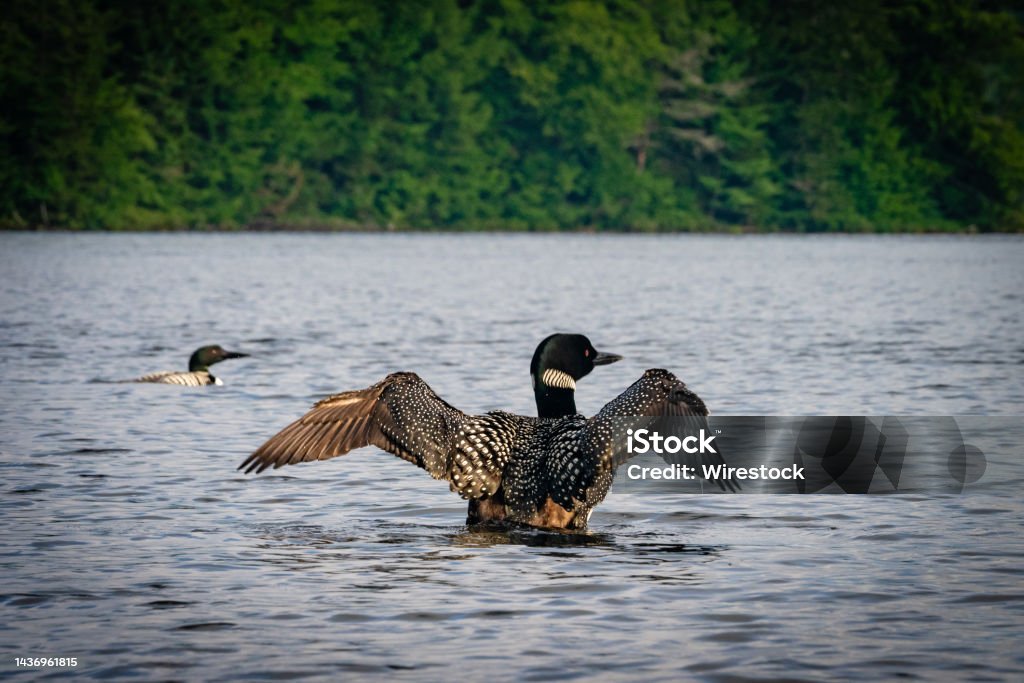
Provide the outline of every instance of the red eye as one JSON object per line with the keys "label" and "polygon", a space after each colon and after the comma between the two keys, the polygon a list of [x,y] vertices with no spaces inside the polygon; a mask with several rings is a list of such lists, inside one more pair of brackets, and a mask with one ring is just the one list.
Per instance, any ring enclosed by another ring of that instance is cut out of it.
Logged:
{"label": "red eye", "polygon": [[584,352],[584,356],[587,357],[589,357],[589,349],[586,349]]}

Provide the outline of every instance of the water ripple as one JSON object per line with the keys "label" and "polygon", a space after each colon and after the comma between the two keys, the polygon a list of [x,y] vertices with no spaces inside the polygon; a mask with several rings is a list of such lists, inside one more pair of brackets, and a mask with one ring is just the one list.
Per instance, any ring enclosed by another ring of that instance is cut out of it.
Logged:
{"label": "water ripple", "polygon": [[[1022,414],[1024,239],[957,239],[372,235],[36,235],[0,233],[0,382],[7,398],[0,406],[0,507],[4,669],[15,656],[77,656],[83,677],[231,681],[376,677],[392,680],[481,679],[809,680],[950,679],[1020,679],[1024,674],[1024,570],[1019,489],[1008,487],[963,496],[817,497],[612,495],[595,513],[588,533],[563,533],[500,525],[466,528],[464,504],[415,468],[371,449],[253,479],[234,470],[251,449],[327,393],[368,384],[396,368],[420,372],[443,397],[466,410],[534,411],[526,366],[537,340],[554,330],[580,330],[626,359],[581,381],[578,406],[590,415],[648,367],[671,367],[720,414]],[[254,354],[217,367],[227,386],[208,391],[110,382],[185,365],[192,348],[216,341]],[[66,677],[66,670],[37,670],[28,677]]]}

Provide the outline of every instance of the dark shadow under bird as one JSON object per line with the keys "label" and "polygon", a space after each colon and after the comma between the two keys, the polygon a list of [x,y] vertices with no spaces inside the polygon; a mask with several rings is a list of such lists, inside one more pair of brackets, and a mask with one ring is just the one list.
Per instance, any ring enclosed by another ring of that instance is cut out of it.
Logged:
{"label": "dark shadow under bird", "polygon": [[[311,411],[273,436],[238,467],[247,473],[339,456],[370,444],[419,466],[435,478],[448,480],[451,490],[470,502],[468,522],[505,521],[552,528],[585,529],[593,509],[608,494],[616,468],[631,457],[626,448],[625,425],[658,418],[687,417],[706,425],[707,410],[702,400],[667,370],[652,369],[590,419],[575,413],[574,384],[598,365],[618,361],[619,356],[599,353],[583,335],[554,335],[541,342],[530,366],[539,418],[498,411],[469,416],[441,399],[414,373],[398,372],[365,389],[340,393],[318,402]],[[705,464],[722,464],[719,454],[700,455]],[[734,487],[731,480],[717,482],[722,489]]]}
{"label": "dark shadow under bird", "polygon": [[248,357],[249,354],[225,350],[220,345],[211,345],[199,348],[190,356],[188,372],[172,371],[157,372],[148,374],[131,381],[138,382],[170,384],[187,386],[223,385],[222,381],[210,373],[209,366],[227,359]]}

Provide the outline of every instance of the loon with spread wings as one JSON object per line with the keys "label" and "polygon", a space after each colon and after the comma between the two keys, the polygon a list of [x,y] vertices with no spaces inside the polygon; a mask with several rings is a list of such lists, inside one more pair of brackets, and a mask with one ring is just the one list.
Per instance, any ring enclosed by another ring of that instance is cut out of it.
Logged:
{"label": "loon with spread wings", "polygon": [[[577,415],[534,418],[498,411],[469,416],[441,399],[414,373],[394,373],[367,389],[341,393],[320,401],[312,410],[270,439],[239,466],[247,473],[339,456],[370,444],[419,466],[435,478],[448,480],[451,490],[470,501],[470,522],[502,520],[544,527],[585,529],[593,509],[608,494],[616,468],[631,457],[626,448],[626,425],[651,424],[659,418],[690,418],[695,426],[706,425],[707,410],[701,399],[667,370],[652,369],[590,419]],[[693,455],[693,463],[722,464],[720,454]],[[719,480],[719,487],[735,490],[732,480]],[[587,343],[586,353],[597,355]]]}

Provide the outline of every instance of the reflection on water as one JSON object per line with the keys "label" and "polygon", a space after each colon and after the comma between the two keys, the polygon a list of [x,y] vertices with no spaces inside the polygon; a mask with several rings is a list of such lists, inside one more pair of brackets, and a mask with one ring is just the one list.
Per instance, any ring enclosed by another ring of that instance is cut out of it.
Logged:
{"label": "reflection on water", "polygon": [[600,547],[611,548],[616,546],[612,535],[595,532],[584,532],[569,530],[553,530],[539,529],[498,522],[490,522],[469,527],[458,531],[450,536],[450,542],[454,545],[485,548],[497,545],[520,545],[526,547],[554,547],[571,548]]}
{"label": "reflection on water", "polygon": [[[1024,404],[1024,331],[1017,293],[1024,290],[1024,240],[992,239],[287,235],[0,235],[0,386],[0,488],[3,675],[14,671],[13,656],[78,656],[77,673],[99,678],[254,680],[268,677],[541,680],[557,678],[734,680],[743,677],[821,680],[834,668],[846,679],[1017,679],[1023,672],[1024,570],[1020,497],[1012,485],[964,495],[934,493],[886,497],[614,494],[594,512],[589,533],[557,532],[510,526],[464,527],[465,504],[409,464],[372,450],[257,477],[242,477],[234,468],[253,448],[328,392],[367,385],[396,368],[419,372],[443,397],[465,410],[533,410],[527,367],[536,341],[554,330],[581,331],[626,359],[581,381],[577,404],[590,415],[648,367],[670,367],[704,398],[715,414],[809,414],[1020,415]],[[209,390],[107,382],[178,367],[196,346],[220,342],[253,354],[218,372],[228,386]],[[1016,443],[977,444],[1004,475],[1016,466]]]}

